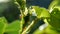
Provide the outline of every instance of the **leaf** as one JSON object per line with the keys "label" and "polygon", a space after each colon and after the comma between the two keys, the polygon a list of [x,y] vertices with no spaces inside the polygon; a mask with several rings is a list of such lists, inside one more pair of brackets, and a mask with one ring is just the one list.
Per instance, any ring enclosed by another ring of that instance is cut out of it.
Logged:
{"label": "leaf", "polygon": [[40,17],[42,17],[46,18],[50,17],[50,13],[45,9],[43,9],[43,11],[41,13]]}
{"label": "leaf", "polygon": [[7,21],[4,17],[0,17],[0,34],[3,34],[5,31]]}
{"label": "leaf", "polygon": [[48,26],[43,30],[39,30],[39,28],[32,34],[58,34],[60,33],[56,31],[58,30],[56,30],[50,26]]}
{"label": "leaf", "polygon": [[52,15],[57,18],[60,19],[60,7],[55,7],[51,13],[51,15]]}
{"label": "leaf", "polygon": [[56,6],[57,2],[55,0],[51,2],[49,6],[49,9],[54,8],[52,7]]}
{"label": "leaf", "polygon": [[47,9],[41,7],[35,6],[32,7],[35,9],[38,19],[39,18],[43,18],[41,17],[47,18],[45,17],[50,17],[50,15]]}
{"label": "leaf", "polygon": [[[52,3],[50,4],[49,9],[52,10],[51,12],[51,16],[50,19],[48,19],[49,24],[55,28],[59,30],[60,30],[60,0],[54,0],[54,1],[52,1]],[[53,10],[52,9],[53,9]]]}
{"label": "leaf", "polygon": [[50,3],[49,8],[50,9],[52,9],[56,6],[60,6],[60,0],[54,0]]}
{"label": "leaf", "polygon": [[48,23],[53,27],[58,30],[60,30],[60,12],[59,8],[54,8],[51,13],[51,16],[49,20],[48,18]]}
{"label": "leaf", "polygon": [[6,30],[5,32],[9,34],[16,34],[20,32],[20,30],[19,32],[20,28],[22,28],[20,25],[20,20],[16,20],[14,21],[10,24],[7,25]]}

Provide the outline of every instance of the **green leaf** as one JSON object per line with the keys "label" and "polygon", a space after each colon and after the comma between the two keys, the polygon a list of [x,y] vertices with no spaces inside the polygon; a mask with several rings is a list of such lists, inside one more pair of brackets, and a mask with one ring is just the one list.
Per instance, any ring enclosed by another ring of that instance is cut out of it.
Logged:
{"label": "green leaf", "polygon": [[57,18],[60,19],[60,7],[55,7],[51,13],[51,15],[52,15]]}
{"label": "green leaf", "polygon": [[47,18],[45,17],[50,17],[50,15],[47,9],[37,6],[33,6],[33,7],[35,10],[38,18],[43,18],[41,17]]}
{"label": "green leaf", "polygon": [[53,27],[59,30],[60,30],[60,12],[59,8],[54,8],[51,13],[51,15],[50,19],[48,19],[49,24]]}
{"label": "green leaf", "polygon": [[56,0],[52,1],[52,2],[49,7],[50,10],[53,10],[51,11],[51,15],[50,19],[48,19],[49,24],[55,28],[59,30],[60,30],[60,0]]}
{"label": "green leaf", "polygon": [[52,7],[56,6],[57,2],[56,1],[52,1],[49,6],[49,9],[54,8]]}
{"label": "green leaf", "polygon": [[51,2],[49,6],[49,9],[52,9],[56,6],[60,6],[60,0],[55,0]]}
{"label": "green leaf", "polygon": [[47,26],[44,30],[39,30],[39,28],[32,34],[59,34],[60,32],[56,32],[58,31],[56,30],[52,27],[51,26]]}
{"label": "green leaf", "polygon": [[44,9],[43,10],[41,13],[40,17],[49,18],[50,16],[50,14],[48,10]]}
{"label": "green leaf", "polygon": [[20,32],[20,28],[22,28],[20,25],[20,20],[16,20],[14,21],[10,24],[7,25],[6,30],[5,32],[9,34],[16,34]]}
{"label": "green leaf", "polygon": [[5,31],[7,21],[6,20],[4,17],[0,17],[0,34],[3,34]]}

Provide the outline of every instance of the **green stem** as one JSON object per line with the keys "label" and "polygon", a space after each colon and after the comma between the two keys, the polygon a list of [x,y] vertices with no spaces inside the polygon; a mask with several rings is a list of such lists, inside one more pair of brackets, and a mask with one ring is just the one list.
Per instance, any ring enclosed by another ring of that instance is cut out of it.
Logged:
{"label": "green stem", "polygon": [[27,29],[22,32],[22,34],[26,34],[26,33],[31,27],[34,23],[34,21],[32,21],[32,22],[27,28]]}
{"label": "green stem", "polygon": [[20,9],[20,10],[21,15],[20,13],[21,16],[19,16],[23,18],[21,18],[20,27],[19,34],[21,34],[21,33],[23,29],[23,23],[24,13],[26,5],[26,0],[15,0],[15,4],[17,4],[19,9]]}

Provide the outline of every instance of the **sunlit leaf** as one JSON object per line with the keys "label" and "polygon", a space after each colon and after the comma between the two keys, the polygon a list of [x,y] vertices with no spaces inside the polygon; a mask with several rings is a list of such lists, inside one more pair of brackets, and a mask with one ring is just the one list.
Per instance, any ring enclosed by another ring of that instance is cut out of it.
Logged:
{"label": "sunlit leaf", "polygon": [[7,21],[4,17],[0,17],[0,34],[3,34],[5,31]]}
{"label": "sunlit leaf", "polygon": [[50,3],[49,8],[50,9],[52,9],[56,6],[60,6],[60,0],[54,0]]}
{"label": "sunlit leaf", "polygon": [[6,30],[5,32],[9,34],[14,34],[12,33],[16,34],[19,33],[20,28],[22,28],[20,25],[20,20],[16,20],[14,21],[10,24],[7,25]]}
{"label": "sunlit leaf", "polygon": [[33,6],[33,7],[35,10],[38,18],[46,17],[44,18],[49,17],[50,17],[50,15],[47,9],[37,6]]}
{"label": "sunlit leaf", "polygon": [[56,31],[58,30],[56,30],[50,26],[47,27],[43,30],[39,30],[39,28],[32,34],[60,34]]}

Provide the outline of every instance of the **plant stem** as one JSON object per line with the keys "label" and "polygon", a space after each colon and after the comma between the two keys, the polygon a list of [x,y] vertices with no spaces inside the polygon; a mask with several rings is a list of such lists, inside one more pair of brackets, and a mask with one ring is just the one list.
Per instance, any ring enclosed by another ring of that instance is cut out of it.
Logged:
{"label": "plant stem", "polygon": [[34,21],[32,21],[32,23],[28,26],[26,30],[22,32],[22,34],[26,34],[26,33],[31,27],[34,23]]}
{"label": "plant stem", "polygon": [[21,18],[20,27],[19,34],[21,34],[21,33],[23,29],[23,23],[24,13],[26,5],[26,0],[15,0],[15,4],[17,4],[19,9],[20,9],[20,14],[21,12],[20,17],[23,17]]}

